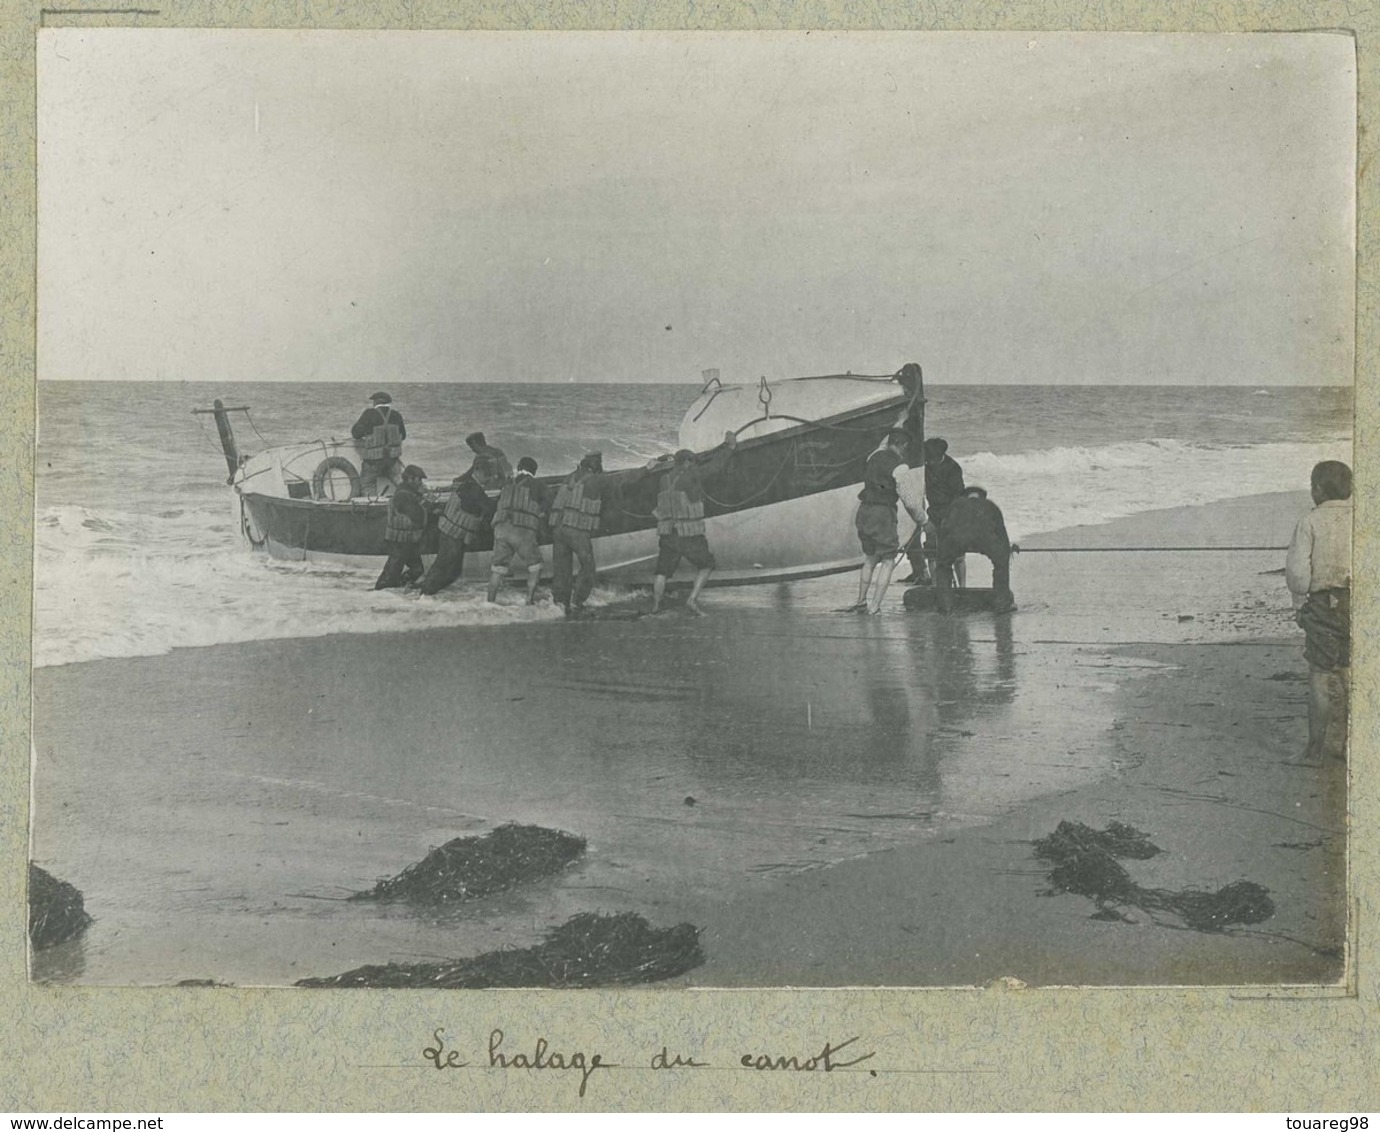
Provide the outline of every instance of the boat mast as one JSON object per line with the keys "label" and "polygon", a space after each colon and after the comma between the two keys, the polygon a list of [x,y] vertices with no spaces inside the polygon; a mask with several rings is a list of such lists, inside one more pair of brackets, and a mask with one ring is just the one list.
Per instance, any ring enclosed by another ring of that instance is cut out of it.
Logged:
{"label": "boat mast", "polygon": [[229,472],[226,483],[231,483],[240,465],[240,457],[228,414],[234,411],[248,412],[248,407],[236,407],[226,408],[220,399],[214,399],[212,409],[192,409],[194,415],[213,415],[215,420]]}
{"label": "boat mast", "polygon": [[900,372],[898,380],[910,398],[903,426],[909,437],[914,450],[907,452],[908,461],[914,466],[913,460],[919,458],[923,463],[923,447],[925,439],[925,402],[922,367],[917,363],[907,363]]}

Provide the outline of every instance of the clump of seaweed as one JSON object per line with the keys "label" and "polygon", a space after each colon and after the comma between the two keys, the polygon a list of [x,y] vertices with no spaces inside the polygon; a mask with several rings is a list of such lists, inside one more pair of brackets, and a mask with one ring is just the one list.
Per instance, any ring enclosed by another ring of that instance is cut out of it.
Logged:
{"label": "clump of seaweed", "polygon": [[1265,887],[1250,881],[1236,881],[1215,892],[1194,889],[1174,890],[1144,888],[1135,883],[1116,857],[1146,859],[1161,851],[1143,833],[1122,823],[1111,822],[1105,831],[1097,831],[1081,823],[1061,821],[1054,834],[1034,842],[1036,856],[1054,863],[1048,876],[1055,889],[1092,898],[1099,909],[1094,918],[1123,918],[1113,909],[1131,905],[1149,913],[1166,912],[1179,918],[1188,929],[1216,933],[1233,924],[1260,923],[1276,911]]}
{"label": "clump of seaweed", "polygon": [[1117,821],[1110,822],[1104,831],[1098,831],[1082,823],[1062,820],[1052,835],[1034,842],[1036,855],[1043,858],[1060,861],[1096,851],[1122,858],[1147,859],[1161,852],[1160,848],[1152,843],[1145,834],[1133,827]]}
{"label": "clump of seaweed", "polygon": [[94,921],[85,911],[82,893],[71,884],[54,877],[41,867],[29,861],[28,878],[29,912],[29,936],[33,947],[38,950],[69,941],[81,933]]}
{"label": "clump of seaweed", "polygon": [[301,979],[296,985],[307,987],[415,988],[470,989],[533,987],[562,989],[642,984],[674,977],[698,966],[705,960],[699,945],[700,928],[685,922],[666,929],[654,929],[642,916],[632,913],[580,913],[550,931],[541,943],[530,948],[497,950],[468,959],[439,963],[370,965],[329,977]]}
{"label": "clump of seaweed", "polygon": [[520,884],[559,872],[579,857],[586,849],[586,839],[560,831],[510,822],[482,836],[456,838],[429,852],[425,858],[396,876],[379,881],[372,889],[352,895],[351,900],[409,901],[415,903],[438,904],[476,899],[510,889]]}

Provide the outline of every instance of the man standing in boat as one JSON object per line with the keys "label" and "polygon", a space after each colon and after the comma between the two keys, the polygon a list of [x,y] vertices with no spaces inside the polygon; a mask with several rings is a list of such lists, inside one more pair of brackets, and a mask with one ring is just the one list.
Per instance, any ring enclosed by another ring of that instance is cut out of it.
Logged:
{"label": "man standing in boat", "polygon": [[527,604],[534,604],[542,564],[537,535],[546,511],[546,500],[540,486],[535,481],[536,461],[528,455],[518,461],[516,476],[504,485],[499,497],[493,521],[494,545],[487,599],[490,603],[497,602],[499,588],[511,569],[527,570]]}
{"label": "man standing in boat", "polygon": [[[900,543],[898,531],[898,504],[903,504],[918,526],[925,522],[924,504],[896,474],[910,470],[905,457],[910,437],[903,429],[894,429],[887,434],[885,444],[868,456],[855,524],[864,556],[857,601],[847,612],[879,612],[897,560]],[[875,576],[875,591],[868,597]]]}
{"label": "man standing in boat", "polygon": [[[667,579],[673,575],[683,557],[697,570],[685,607],[694,615],[701,615],[698,598],[716,563],[707,541],[704,517],[704,480],[720,473],[733,456],[737,442],[736,434],[730,430],[725,435],[724,444],[700,457],[686,448],[674,453],[671,465],[662,477],[655,514],[658,524],[659,548],[654,579],[652,614],[660,613]],[[648,464],[646,471],[654,471],[666,466],[663,458]]]}
{"label": "man standing in boat", "polygon": [[[563,606],[567,616],[578,616],[594,585],[597,566],[592,540],[598,529],[604,496],[612,477],[603,472],[602,453],[592,452],[582,458],[577,468],[558,488],[551,507],[553,575],[552,591],[554,600]],[[578,578],[574,578],[574,563],[578,559],[580,566]]]}
{"label": "man standing in boat", "polygon": [[421,578],[425,570],[420,551],[427,518],[421,495],[425,472],[417,465],[409,465],[403,472],[400,484],[389,500],[387,522],[384,538],[389,550],[389,556],[374,588],[378,590],[405,586]]}
{"label": "man standing in boat", "polygon": [[453,481],[453,492],[438,520],[439,540],[438,554],[422,581],[420,589],[424,595],[433,595],[452,584],[461,574],[466,550],[474,547],[485,531],[494,512],[494,505],[485,491],[485,485],[498,479],[488,458],[478,458],[471,468]]}
{"label": "man standing in boat", "polygon": [[398,484],[398,470],[401,466],[402,443],[406,436],[406,430],[402,414],[392,407],[390,394],[380,391],[371,396],[370,403],[350,432],[354,438],[363,442],[361,462],[360,494],[383,496]]}

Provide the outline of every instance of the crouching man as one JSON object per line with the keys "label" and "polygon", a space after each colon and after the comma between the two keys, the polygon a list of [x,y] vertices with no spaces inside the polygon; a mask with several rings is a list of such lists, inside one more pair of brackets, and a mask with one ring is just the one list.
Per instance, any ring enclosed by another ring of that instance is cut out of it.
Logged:
{"label": "crouching man", "polygon": [[952,607],[952,580],[950,567],[958,563],[967,552],[985,555],[993,565],[994,608],[996,612],[1007,612],[1015,608],[1010,582],[1010,559],[1013,549],[1000,510],[981,487],[970,487],[950,505],[938,532],[936,583],[938,609],[948,613]]}
{"label": "crouching man", "polygon": [[425,476],[424,470],[415,465],[408,465],[402,475],[401,483],[390,499],[384,537],[389,557],[373,588],[380,590],[409,585],[422,577],[424,573],[421,549],[427,518],[421,495]]}
{"label": "crouching man", "polygon": [[483,481],[491,476],[492,465],[484,458],[479,458],[471,468],[453,481],[453,491],[438,521],[439,539],[438,554],[422,580],[420,588],[423,595],[433,595],[449,586],[460,577],[467,549],[473,549],[488,528],[495,508],[484,490]]}

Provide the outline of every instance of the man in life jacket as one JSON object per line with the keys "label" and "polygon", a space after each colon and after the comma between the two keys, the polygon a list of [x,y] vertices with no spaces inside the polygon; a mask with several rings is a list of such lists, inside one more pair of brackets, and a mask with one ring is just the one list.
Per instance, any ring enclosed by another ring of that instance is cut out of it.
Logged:
{"label": "man in life jacket", "polygon": [[379,391],[371,396],[370,403],[351,430],[352,437],[362,442],[360,481],[360,494],[382,496],[386,495],[397,486],[401,465],[402,442],[406,437],[406,430],[402,414],[392,407],[390,394]]}
{"label": "man in life jacket", "polygon": [[488,602],[496,602],[500,586],[511,570],[527,570],[527,604],[534,604],[542,563],[537,536],[546,512],[546,499],[542,489],[533,478],[537,468],[536,461],[528,455],[518,461],[516,476],[506,483],[500,493],[493,519],[494,545],[487,596]]}
{"label": "man in life jacket", "polygon": [[[592,452],[583,457],[577,468],[558,488],[551,506],[553,574],[552,592],[554,600],[563,606],[567,616],[579,616],[595,582],[597,566],[592,540],[598,529],[604,499],[612,477],[603,472],[602,453]],[[580,565],[578,578],[574,578],[574,563],[577,559]]]}
{"label": "man in life jacket", "polygon": [[[909,434],[901,429],[893,429],[887,434],[884,444],[868,457],[855,524],[864,556],[857,602],[846,611],[878,614],[897,559],[900,546],[897,522],[898,503],[903,505],[917,525],[924,524],[925,518],[923,501],[898,474],[909,470],[905,455],[910,441]],[[875,591],[868,597],[875,576]]]}
{"label": "man in life jacket", "polygon": [[422,498],[422,487],[426,472],[416,465],[407,465],[402,474],[401,483],[389,499],[387,525],[384,536],[389,552],[388,558],[374,588],[378,590],[405,586],[421,578],[425,570],[420,551],[427,517]]}
{"label": "man in life jacket", "polygon": [[[685,606],[693,615],[702,615],[697,599],[716,564],[706,538],[704,516],[704,481],[720,473],[733,456],[737,442],[736,434],[729,430],[721,446],[701,457],[686,449],[677,450],[661,478],[655,514],[658,526],[659,546],[654,579],[652,614],[660,612],[667,580],[674,574],[683,557],[697,570]],[[665,468],[665,458],[648,463],[646,471],[655,471]]]}
{"label": "man in life jacket", "polygon": [[466,550],[474,547],[489,527],[494,507],[485,490],[485,483],[497,481],[492,464],[482,457],[468,470],[453,481],[453,492],[438,520],[439,540],[438,554],[422,580],[420,588],[423,595],[432,595],[452,584],[461,574]]}
{"label": "man in life jacket", "polygon": [[500,482],[505,482],[513,478],[514,471],[506,455],[500,448],[487,444],[484,432],[476,431],[466,437],[466,444],[475,455],[471,471],[483,460],[487,460]]}
{"label": "man in life jacket", "polygon": [[[926,544],[936,543],[938,530],[942,527],[952,503],[963,495],[966,490],[962,468],[953,458],[947,455],[948,446],[944,438],[932,437],[924,442],[924,481],[928,520],[923,528]],[[921,581],[926,579],[925,559],[921,551],[921,528],[916,533],[907,545],[907,554],[913,571],[908,581]],[[953,566],[959,587],[966,585],[966,567],[961,557]]]}
{"label": "man in life jacket", "polygon": [[941,612],[950,612],[952,588],[950,568],[959,563],[965,553],[980,553],[990,560],[993,570],[994,611],[999,613],[1012,611],[1015,607],[1010,585],[1010,557],[1017,547],[1010,542],[1001,511],[982,487],[970,487],[950,504],[938,529],[936,569],[936,601]]}

